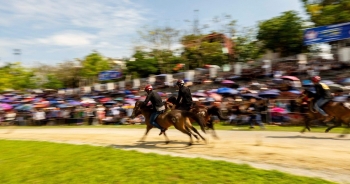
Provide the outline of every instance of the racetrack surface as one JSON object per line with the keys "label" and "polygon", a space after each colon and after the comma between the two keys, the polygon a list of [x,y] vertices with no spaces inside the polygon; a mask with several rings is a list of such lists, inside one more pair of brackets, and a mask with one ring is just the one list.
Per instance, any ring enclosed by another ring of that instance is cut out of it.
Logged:
{"label": "racetrack surface", "polygon": [[164,144],[164,136],[158,136],[159,130],[152,129],[144,142],[138,142],[146,130],[141,129],[109,128],[34,128],[24,129],[16,128],[9,130],[4,128],[0,130],[0,139],[27,140],[34,140],[56,142],[61,142],[73,144],[86,144],[106,146],[111,146],[122,149],[163,154],[185,157],[200,157],[213,160],[222,160],[237,163],[245,163],[257,168],[268,169],[273,169],[294,174],[321,178],[341,183],[350,183],[350,136],[343,138],[338,138],[337,134],[315,133],[307,133],[303,134],[292,132],[247,131],[240,131],[236,130],[226,131],[217,131],[220,140],[214,140],[208,132],[205,136],[208,140],[207,145],[203,141],[197,142],[191,146],[186,146],[189,140],[188,136],[176,130],[168,130],[167,134],[171,141],[169,144]]}

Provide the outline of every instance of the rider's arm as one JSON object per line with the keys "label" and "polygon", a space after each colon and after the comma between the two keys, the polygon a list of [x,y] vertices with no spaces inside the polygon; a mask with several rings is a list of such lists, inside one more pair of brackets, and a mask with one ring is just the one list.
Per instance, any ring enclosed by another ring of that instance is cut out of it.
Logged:
{"label": "rider's arm", "polygon": [[176,101],[176,105],[179,104],[182,97],[182,89],[179,89],[178,96]]}
{"label": "rider's arm", "polygon": [[152,91],[151,93],[148,94],[144,102],[143,106],[147,106],[148,103],[153,95]]}

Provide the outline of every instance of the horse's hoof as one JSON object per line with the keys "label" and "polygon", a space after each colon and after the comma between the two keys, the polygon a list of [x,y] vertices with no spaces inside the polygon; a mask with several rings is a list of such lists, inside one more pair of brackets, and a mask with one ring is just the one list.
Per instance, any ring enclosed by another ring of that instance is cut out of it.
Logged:
{"label": "horse's hoof", "polygon": [[169,144],[171,142],[169,141],[165,141],[165,144]]}
{"label": "horse's hoof", "polygon": [[343,138],[347,135],[342,134],[337,137],[342,138]]}
{"label": "horse's hoof", "polygon": [[329,131],[330,130],[325,130],[325,133],[328,133]]}
{"label": "horse's hoof", "polygon": [[188,146],[192,146],[193,143],[188,143]]}

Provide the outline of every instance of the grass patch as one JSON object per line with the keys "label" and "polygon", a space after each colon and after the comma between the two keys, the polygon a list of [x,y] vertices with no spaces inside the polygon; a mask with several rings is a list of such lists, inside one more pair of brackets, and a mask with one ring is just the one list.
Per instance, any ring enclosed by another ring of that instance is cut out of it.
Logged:
{"label": "grass patch", "polygon": [[[236,126],[221,124],[215,124],[215,129],[218,130],[222,130],[243,131],[274,131],[295,132],[299,132],[301,131],[303,127],[301,126],[282,126],[270,125],[266,125],[266,130],[261,130],[257,125],[255,129],[249,129],[249,126]],[[62,126],[18,126],[15,128],[25,129],[36,128],[34,129],[40,128],[44,129],[49,128],[120,128],[139,129],[145,129],[147,125],[110,125],[92,126],[82,125],[78,126],[74,125],[68,126],[64,125]],[[311,133],[313,132],[324,133],[326,129],[326,127],[311,127]],[[330,133],[342,133],[343,131],[343,127],[336,128],[332,129]],[[4,126],[0,126],[0,129],[5,129],[8,127]],[[195,124],[194,126],[198,129],[201,129]],[[174,127],[170,127],[170,129],[175,129]]]}
{"label": "grass patch", "polygon": [[240,165],[219,161],[210,161],[202,159],[194,159],[174,157],[154,154],[145,154],[132,151],[125,151],[107,147],[97,147],[86,145],[75,145],[30,141],[20,141],[0,140],[0,183],[9,183],[13,184],[34,183],[38,184],[43,183],[47,184],[56,183],[82,183],[86,184],[93,183],[153,183],[211,183],[252,183],[256,184],[265,183],[301,183],[306,184],[313,183],[318,184],[331,182],[315,178],[311,178],[295,176],[276,171],[268,171],[255,169],[246,165]]}

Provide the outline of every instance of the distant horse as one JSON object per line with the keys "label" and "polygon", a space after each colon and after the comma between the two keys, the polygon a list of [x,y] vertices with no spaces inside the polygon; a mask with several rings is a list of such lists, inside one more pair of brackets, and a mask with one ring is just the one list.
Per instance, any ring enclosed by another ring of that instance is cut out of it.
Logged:
{"label": "distant horse", "polygon": [[[340,136],[342,137],[349,132],[350,116],[350,109],[346,107],[343,103],[339,102],[330,101],[324,105],[322,107],[325,112],[330,115],[334,117],[333,121],[335,125],[328,127],[325,131],[326,133],[333,129],[333,128],[341,126],[343,124],[347,125],[347,127],[344,132]],[[311,111],[315,113],[317,112],[313,109],[315,95],[314,93],[308,90],[304,90],[301,95],[299,99],[299,103],[301,99],[305,99],[306,97]]]}
{"label": "distant horse", "polygon": [[[204,121],[200,117],[193,113],[179,110],[171,110],[159,115],[156,120],[159,125],[164,128],[167,129],[171,126],[173,126],[178,130],[185,134],[186,134],[190,137],[190,141],[187,145],[191,145],[193,144],[192,135],[198,140],[197,136],[191,132],[191,130],[193,131],[202,138],[202,140],[206,141],[204,137],[198,132],[196,128],[191,125],[188,121],[185,120],[190,119],[194,119],[200,126],[203,132],[205,133],[204,125]],[[143,107],[144,102],[142,101],[137,101],[133,110],[131,117],[135,117],[141,114],[145,117],[145,121],[146,125],[147,125],[145,134],[142,138],[141,141],[143,141],[147,135],[149,131],[149,130],[153,128],[150,121],[150,117],[153,111],[151,107],[147,106]],[[163,133],[166,139],[166,144],[168,144],[169,140],[165,132]]]}
{"label": "distant horse", "polygon": [[[214,138],[218,138],[215,131],[212,116],[216,116],[221,120],[227,120],[229,119],[223,116],[221,111],[220,108],[219,108],[215,106],[207,107],[200,105],[193,105],[189,112],[191,112],[195,113],[200,116],[204,119],[206,128],[212,130],[212,134]],[[176,97],[174,96],[170,96],[167,101],[168,103],[172,104],[172,108],[174,109],[176,108],[174,104],[176,103]],[[190,119],[191,123],[194,123],[194,119]]]}

